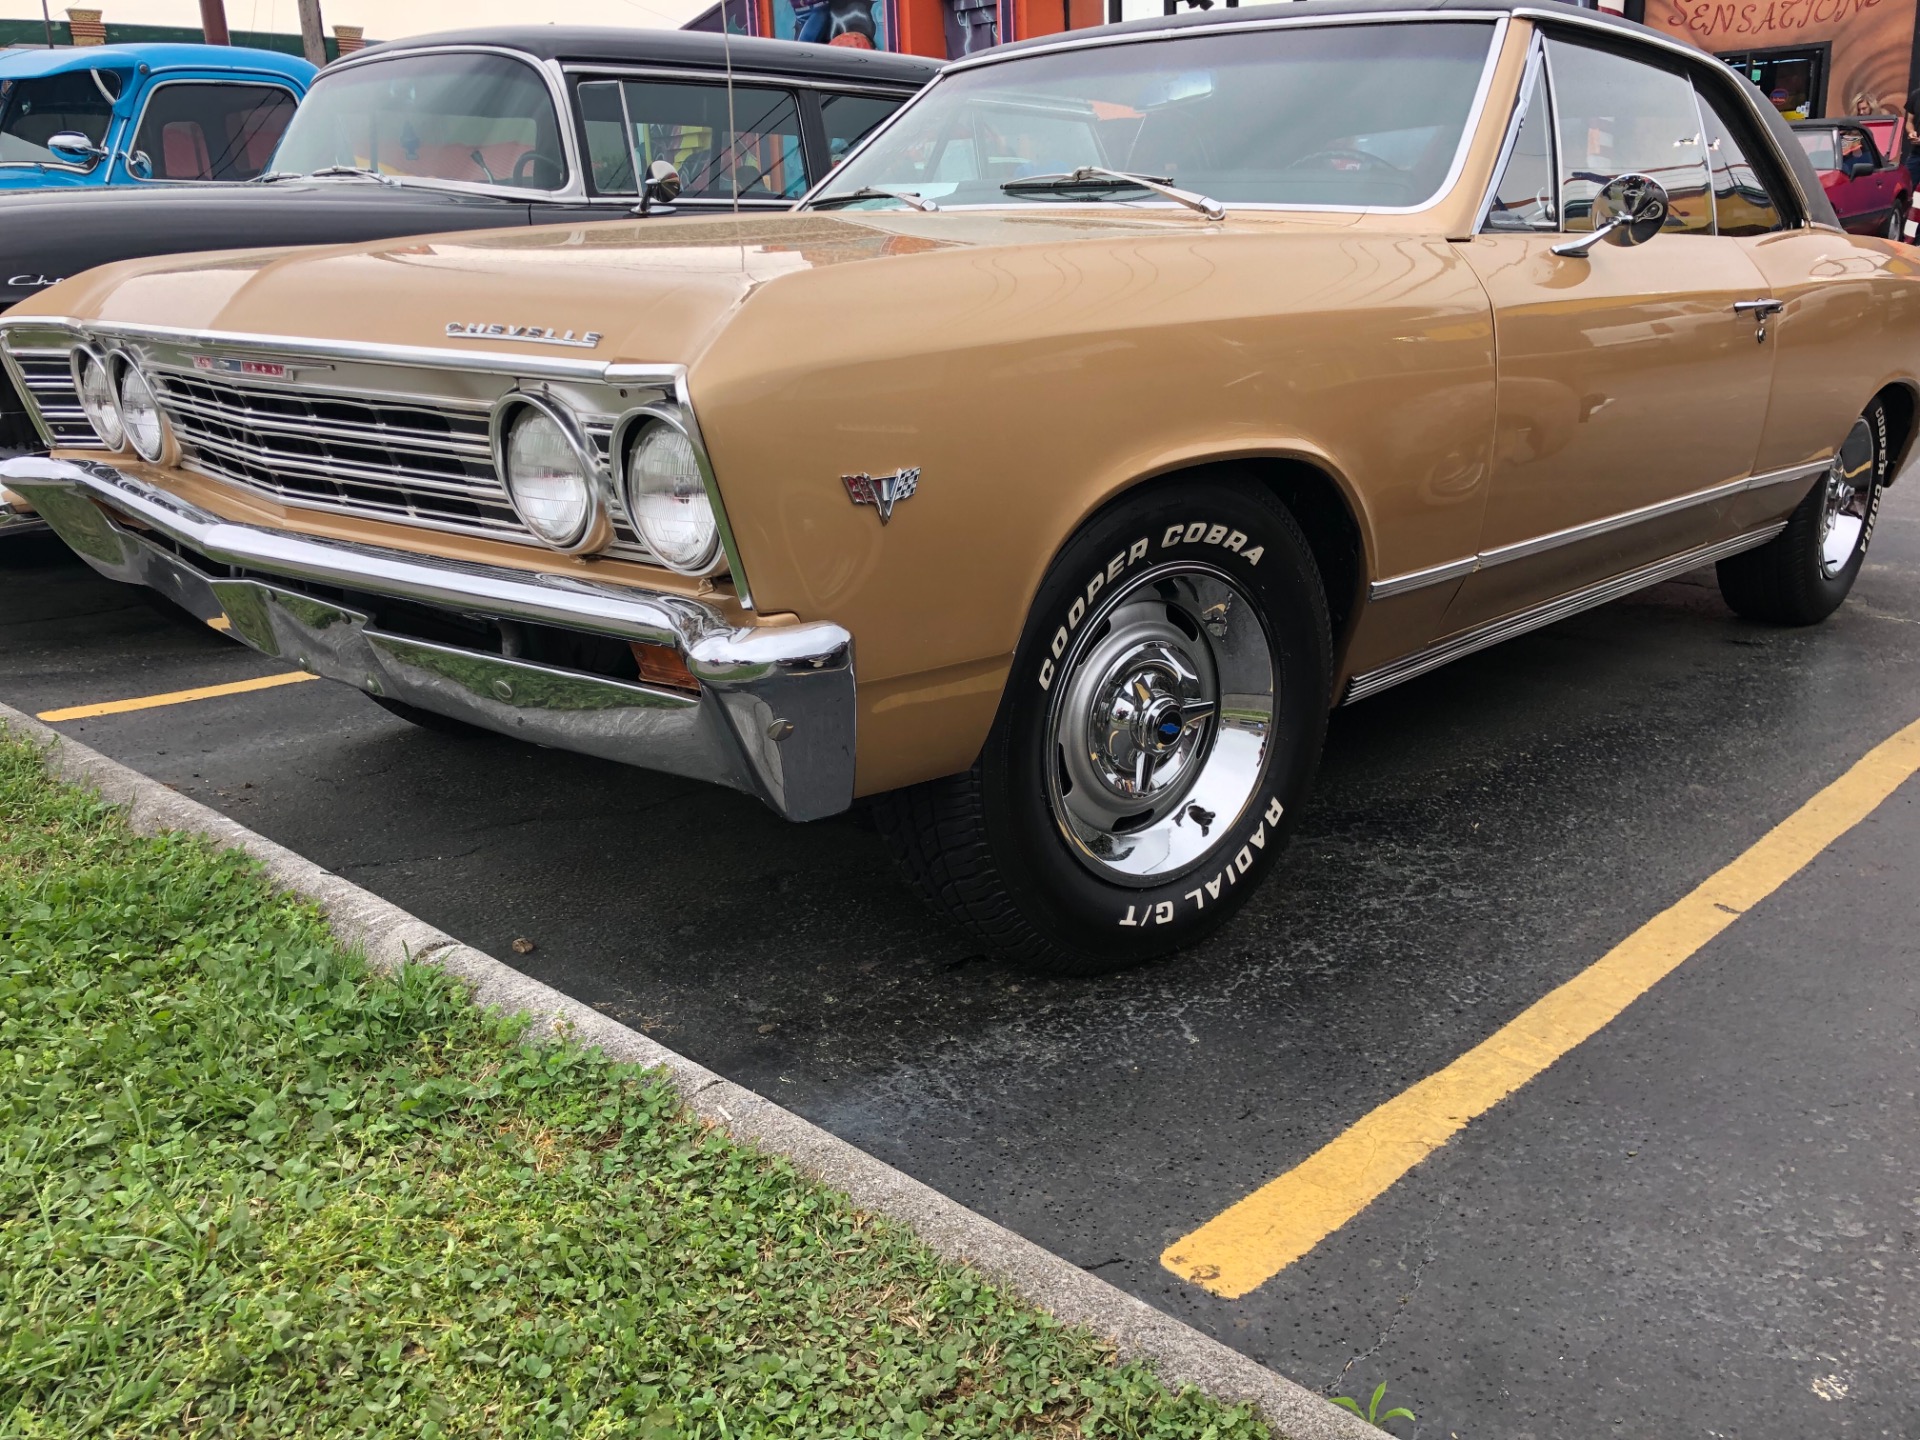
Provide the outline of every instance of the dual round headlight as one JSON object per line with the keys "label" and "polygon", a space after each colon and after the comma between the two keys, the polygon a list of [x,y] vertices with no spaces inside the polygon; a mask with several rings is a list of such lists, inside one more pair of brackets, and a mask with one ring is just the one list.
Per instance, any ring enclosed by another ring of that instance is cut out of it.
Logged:
{"label": "dual round headlight", "polygon": [[503,481],[522,523],[543,543],[567,553],[603,547],[606,524],[597,496],[594,464],[570,425],[544,405],[529,401],[517,404],[507,418],[501,460]]}
{"label": "dual round headlight", "polygon": [[122,353],[109,357],[89,349],[80,349],[74,355],[74,376],[80,404],[99,441],[110,450],[118,451],[130,446],[142,459],[158,463],[166,452],[169,430],[153,389],[133,358]]}
{"label": "dual round headlight", "polygon": [[578,554],[605,549],[614,536],[606,510],[609,503],[621,505],[635,533],[659,561],[677,572],[697,575],[712,572],[721,557],[719,526],[690,436],[676,424],[645,411],[615,433],[615,445],[622,448],[615,471],[617,495],[604,501],[598,487],[598,465],[569,415],[543,398],[515,393],[496,411],[496,445],[501,477],[518,516],[537,539],[556,550]]}
{"label": "dual round headlight", "polygon": [[720,549],[717,519],[689,435],[663,419],[651,418],[629,429],[622,477],[625,506],[634,530],[653,553],[670,568],[683,573],[704,574],[716,564]]}
{"label": "dual round headlight", "polygon": [[76,389],[84,413],[97,437],[106,448],[117,451],[124,447],[126,436],[117,393],[105,358],[96,352],[83,349],[75,353],[74,361]]}

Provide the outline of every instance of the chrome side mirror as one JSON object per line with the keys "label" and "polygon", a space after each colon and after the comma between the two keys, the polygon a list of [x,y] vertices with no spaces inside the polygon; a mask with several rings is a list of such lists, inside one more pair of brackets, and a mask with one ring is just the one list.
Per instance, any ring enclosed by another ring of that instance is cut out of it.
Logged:
{"label": "chrome side mirror", "polygon": [[95,145],[84,133],[76,131],[62,131],[51,136],[47,142],[47,148],[57,162],[90,170],[109,153],[103,148]]}
{"label": "chrome side mirror", "polygon": [[1660,232],[1670,211],[1669,197],[1663,186],[1649,175],[1629,173],[1614,177],[1592,198],[1590,215],[1593,228],[1588,234],[1552,247],[1555,255],[1584,257],[1601,239],[1618,246],[1629,247],[1644,244]]}
{"label": "chrome side mirror", "polygon": [[656,206],[669,206],[682,193],[682,182],[679,172],[671,162],[660,158],[650,164],[642,189],[642,198],[636,212],[644,216]]}

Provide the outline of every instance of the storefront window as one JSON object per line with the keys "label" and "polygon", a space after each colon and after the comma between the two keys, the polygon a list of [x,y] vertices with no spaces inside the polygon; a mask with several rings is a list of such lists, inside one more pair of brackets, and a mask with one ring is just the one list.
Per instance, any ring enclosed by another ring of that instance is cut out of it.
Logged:
{"label": "storefront window", "polygon": [[1787,120],[1798,120],[1823,114],[1827,55],[1828,46],[1818,45],[1802,49],[1753,51],[1722,54],[1719,58],[1748,78]]}

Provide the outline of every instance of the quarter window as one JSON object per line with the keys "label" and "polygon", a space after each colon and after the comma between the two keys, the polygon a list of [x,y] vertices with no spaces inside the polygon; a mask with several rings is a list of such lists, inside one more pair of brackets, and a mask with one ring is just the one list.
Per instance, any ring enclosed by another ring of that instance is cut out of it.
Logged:
{"label": "quarter window", "polygon": [[903,103],[901,97],[881,97],[847,94],[823,94],[819,103],[828,147],[829,164],[837,164],[841,158]]}
{"label": "quarter window", "polygon": [[1713,233],[1713,208],[1709,200],[1702,123],[1691,84],[1680,75],[1603,50],[1549,36],[1545,42],[1556,110],[1564,229],[1578,232],[1592,230],[1592,199],[1609,180],[1626,173],[1648,174],[1667,190],[1670,208],[1668,229],[1682,233]]}
{"label": "quarter window", "polygon": [[1736,136],[1736,128],[1728,124],[1723,107],[1711,94],[1704,91],[1698,96],[1707,131],[1708,159],[1712,173],[1713,200],[1718,232],[1728,236],[1747,236],[1767,233],[1784,227],[1785,222],[1769,181],[1754,167]]}
{"label": "quarter window", "polygon": [[145,156],[145,178],[186,181],[246,181],[264,173],[297,106],[291,93],[277,86],[178,82],[158,86],[148,100],[133,146],[138,174],[138,157]]}
{"label": "quarter window", "polygon": [[1558,229],[1558,207],[1556,202],[1550,114],[1546,76],[1539,74],[1505,168],[1496,187],[1484,228],[1488,231],[1552,231]]}
{"label": "quarter window", "polygon": [[730,103],[727,86],[699,83],[635,80],[619,82],[590,82],[580,87],[582,115],[597,191],[612,194],[636,194],[635,163],[642,174],[658,159],[669,160],[680,173],[683,199],[732,199],[736,182],[742,200],[792,200],[804,193],[808,185],[796,102],[789,92],[756,86],[733,86]]}

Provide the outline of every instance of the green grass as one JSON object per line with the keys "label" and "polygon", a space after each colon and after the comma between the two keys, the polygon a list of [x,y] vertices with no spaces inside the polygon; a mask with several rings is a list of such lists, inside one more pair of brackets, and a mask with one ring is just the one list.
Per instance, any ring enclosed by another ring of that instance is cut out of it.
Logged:
{"label": "green grass", "polygon": [[248,859],[185,837],[138,838],[93,795],[48,780],[34,751],[0,733],[0,1437],[169,1435],[627,1437],[1075,1435],[1243,1440],[1267,1433],[1247,1412],[1165,1389],[1141,1366],[1115,1367],[1101,1346],[931,1255],[906,1232],[688,1117],[658,1077],[564,1045],[524,1046],[518,1023],[473,1008],[456,982],[427,967],[384,978],[338,947],[314,910],[273,891]]}

